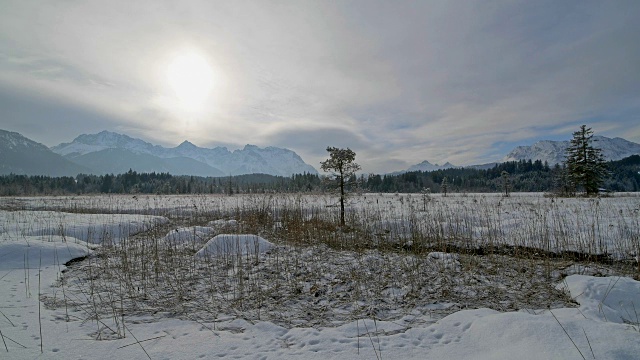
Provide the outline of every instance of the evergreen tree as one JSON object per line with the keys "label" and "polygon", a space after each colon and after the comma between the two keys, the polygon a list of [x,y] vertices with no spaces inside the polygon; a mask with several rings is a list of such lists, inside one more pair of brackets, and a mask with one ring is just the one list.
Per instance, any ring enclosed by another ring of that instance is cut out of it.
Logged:
{"label": "evergreen tree", "polygon": [[448,187],[448,182],[447,177],[444,177],[441,184],[441,191],[444,197],[448,196],[447,195]]}
{"label": "evergreen tree", "polygon": [[330,153],[330,158],[322,162],[321,163],[321,170],[328,172],[332,172],[340,190],[341,221],[341,225],[345,226],[345,210],[344,206],[345,196],[345,185],[348,184],[347,180],[351,178],[360,169],[360,165],[354,162],[356,154],[348,148],[346,149],[342,149],[328,146],[326,150]]}
{"label": "evergreen tree", "polygon": [[227,190],[227,194],[229,195],[233,195],[234,193],[232,180],[230,175],[228,178]]}
{"label": "evergreen tree", "polygon": [[574,132],[570,145],[566,150],[567,151],[566,166],[569,178],[574,186],[581,186],[587,195],[597,194],[602,184],[607,173],[605,161],[601,149],[592,146],[593,139],[593,132],[591,128],[587,128],[586,125],[582,125],[578,131]]}

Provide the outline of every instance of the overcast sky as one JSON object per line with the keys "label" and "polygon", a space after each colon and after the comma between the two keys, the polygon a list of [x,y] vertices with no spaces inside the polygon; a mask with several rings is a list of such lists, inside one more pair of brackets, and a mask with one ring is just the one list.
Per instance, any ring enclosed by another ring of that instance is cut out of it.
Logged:
{"label": "overcast sky", "polygon": [[77,135],[105,130],[119,132],[157,144],[174,147],[186,139],[201,147],[226,146],[232,149],[248,144],[291,148],[317,169],[326,155],[326,146],[351,147],[364,172],[380,173],[403,169],[422,161],[468,165],[499,160],[516,145],[529,145],[540,139],[565,140],[583,123],[592,127],[596,134],[640,142],[640,1],[635,0],[415,1],[130,1],[55,1],[1,0],[0,5],[0,128],[16,132],[49,146],[73,140]]}

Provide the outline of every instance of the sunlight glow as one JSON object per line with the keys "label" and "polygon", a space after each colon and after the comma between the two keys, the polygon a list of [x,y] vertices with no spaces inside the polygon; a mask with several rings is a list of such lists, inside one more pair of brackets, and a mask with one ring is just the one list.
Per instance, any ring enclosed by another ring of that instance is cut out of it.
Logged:
{"label": "sunlight glow", "polygon": [[204,57],[194,52],[185,52],[175,57],[169,64],[166,71],[167,80],[177,99],[182,110],[190,112],[201,112],[206,105],[210,97],[214,84],[214,73],[212,68]]}

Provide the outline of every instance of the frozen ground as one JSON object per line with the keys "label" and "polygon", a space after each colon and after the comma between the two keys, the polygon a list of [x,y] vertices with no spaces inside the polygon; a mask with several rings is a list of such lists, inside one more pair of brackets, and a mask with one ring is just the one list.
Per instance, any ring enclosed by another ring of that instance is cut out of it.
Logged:
{"label": "frozen ground", "polygon": [[[359,358],[512,359],[636,359],[640,349],[640,283],[628,277],[571,275],[567,277],[555,268],[544,274],[544,265],[531,265],[542,274],[524,273],[507,259],[486,263],[471,255],[433,252],[420,256],[368,249],[355,251],[319,246],[277,244],[268,250],[215,259],[198,259],[192,255],[214,236],[238,227],[238,234],[247,230],[239,213],[239,222],[224,220],[208,223],[234,207],[262,209],[277,202],[303,203],[313,218],[315,208],[326,208],[335,202],[328,197],[288,198],[257,198],[150,197],[0,199],[4,211],[0,212],[0,346],[1,359],[147,359],[248,358],[253,359],[322,358],[355,359]],[[374,229],[384,241],[411,242],[409,227],[429,222],[414,222],[412,215],[431,216],[448,208],[467,215],[482,201],[487,208],[477,219],[487,216],[492,220],[478,220],[463,231],[488,243],[492,227],[518,221],[519,227],[492,230],[505,238],[544,223],[527,224],[525,213],[547,210],[566,215],[565,230],[583,236],[568,224],[596,219],[607,231],[592,235],[608,241],[628,235],[626,251],[632,251],[637,231],[632,214],[639,203],[637,197],[602,199],[599,205],[568,200],[562,206],[534,194],[506,200],[497,197],[475,196],[444,198],[434,197],[424,206],[422,197],[368,195],[352,203],[352,211],[379,217],[371,222],[399,227]],[[154,247],[141,248],[144,252],[129,255],[148,258],[149,274],[161,273],[188,289],[163,293],[186,298],[166,304],[173,307],[155,307],[152,301],[161,299],[147,279],[136,281],[140,288],[123,291],[117,287],[134,283],[128,280],[108,279],[106,274],[88,272],[129,263],[119,258],[109,258],[103,249],[129,246],[150,228],[156,227],[153,244],[164,244],[174,259],[188,259],[171,269],[154,270]],[[526,280],[542,288],[545,277],[569,295],[549,308],[527,306],[526,300],[541,291]],[[513,293],[517,283],[524,287],[505,298],[511,301],[498,311],[485,308],[472,309],[473,299]],[[613,275],[615,271],[596,264],[566,266],[565,274],[580,272]],[[227,305],[209,313],[198,307],[198,298]],[[286,215],[273,214],[275,235],[287,230]],[[262,313],[258,315],[245,294],[262,294]],[[271,283],[300,289],[300,296],[292,297],[281,289],[268,288]],[[202,225],[174,226],[182,216],[191,216]],[[395,266],[400,274],[415,274],[404,279],[385,278]],[[290,315],[277,316],[281,308],[268,303],[281,303],[293,310]],[[207,268],[211,269],[209,283],[198,283]],[[113,295],[146,290],[137,298]],[[259,237],[237,237],[259,246]],[[89,255],[87,259],[64,266],[70,259]],[[77,213],[46,212],[54,207]],[[500,217],[516,211],[524,217]],[[247,290],[252,284],[266,288]],[[508,211],[494,210],[498,203]],[[96,233],[110,239],[105,244]],[[181,312],[180,306],[194,310]],[[90,297],[92,290],[101,296]],[[100,301],[99,307],[88,300]],[[458,219],[450,215],[442,220]]]}

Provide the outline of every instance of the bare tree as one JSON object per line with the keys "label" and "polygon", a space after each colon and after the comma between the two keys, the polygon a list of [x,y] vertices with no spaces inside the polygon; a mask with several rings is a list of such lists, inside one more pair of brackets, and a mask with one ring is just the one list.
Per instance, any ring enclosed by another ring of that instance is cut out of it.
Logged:
{"label": "bare tree", "polygon": [[348,148],[346,149],[342,149],[334,147],[327,147],[327,151],[329,152],[330,158],[322,162],[321,163],[321,169],[326,172],[331,172],[338,185],[340,192],[340,203],[341,211],[340,215],[341,225],[345,226],[345,209],[344,205],[345,199],[345,186],[349,178],[355,174],[355,172],[361,169],[360,165],[354,162],[356,154]]}

